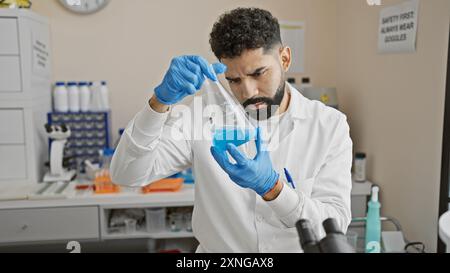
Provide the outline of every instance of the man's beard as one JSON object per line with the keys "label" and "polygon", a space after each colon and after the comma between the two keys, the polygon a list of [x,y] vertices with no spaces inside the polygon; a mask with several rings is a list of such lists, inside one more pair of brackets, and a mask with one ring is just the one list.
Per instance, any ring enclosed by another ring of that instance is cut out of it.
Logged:
{"label": "man's beard", "polygon": [[[271,118],[275,114],[279,108],[284,98],[285,94],[285,88],[286,84],[283,79],[280,84],[274,97],[273,98],[263,97],[250,99],[244,102],[243,106],[246,112],[253,118],[259,121],[263,120],[267,120]],[[267,108],[254,110],[249,108],[248,106],[253,105],[258,103],[265,103],[267,106]]]}

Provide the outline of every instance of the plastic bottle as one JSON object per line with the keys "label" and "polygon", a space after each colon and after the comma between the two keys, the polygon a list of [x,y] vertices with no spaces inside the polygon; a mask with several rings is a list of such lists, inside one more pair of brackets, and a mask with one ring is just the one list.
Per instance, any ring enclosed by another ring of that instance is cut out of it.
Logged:
{"label": "plastic bottle", "polygon": [[89,112],[90,110],[91,93],[87,82],[81,82],[79,83],[80,95],[80,106],[81,112]]}
{"label": "plastic bottle", "polygon": [[90,89],[91,89],[91,111],[98,112],[102,111],[103,110],[102,103],[101,90],[100,92],[101,87],[101,83],[99,82],[93,82]]}
{"label": "plastic bottle", "polygon": [[367,180],[366,173],[366,154],[364,153],[356,153],[355,158],[355,170],[354,168],[355,174],[355,181],[358,182],[364,182]]}
{"label": "plastic bottle", "polygon": [[105,148],[103,151],[102,156],[102,169],[106,171],[109,171],[111,162],[115,151],[114,149]]}
{"label": "plastic bottle", "polygon": [[75,113],[79,112],[80,110],[80,92],[77,83],[73,82],[69,82],[68,84],[68,88],[69,106],[69,111]]}
{"label": "plastic bottle", "polygon": [[54,110],[57,112],[65,113],[69,111],[68,92],[64,82],[56,82],[53,94],[54,106]]}
{"label": "plastic bottle", "polygon": [[379,187],[372,187],[372,195],[371,200],[368,204],[368,210],[366,224],[366,242],[365,253],[381,253],[381,228],[380,211],[381,205],[379,201]]}
{"label": "plastic bottle", "polygon": [[109,92],[106,81],[102,81],[100,89],[101,107],[100,111],[109,111],[110,107],[109,102]]}

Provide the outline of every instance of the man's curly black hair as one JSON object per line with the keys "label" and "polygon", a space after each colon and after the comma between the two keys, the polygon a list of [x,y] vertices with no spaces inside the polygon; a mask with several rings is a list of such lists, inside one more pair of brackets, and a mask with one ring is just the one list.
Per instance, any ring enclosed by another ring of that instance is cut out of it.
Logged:
{"label": "man's curly black hair", "polygon": [[245,50],[249,50],[263,48],[265,52],[274,48],[274,46],[282,43],[281,38],[279,21],[269,12],[258,8],[237,8],[221,16],[218,21],[214,24],[212,32],[210,35],[210,43],[212,50],[218,59],[239,57]]}

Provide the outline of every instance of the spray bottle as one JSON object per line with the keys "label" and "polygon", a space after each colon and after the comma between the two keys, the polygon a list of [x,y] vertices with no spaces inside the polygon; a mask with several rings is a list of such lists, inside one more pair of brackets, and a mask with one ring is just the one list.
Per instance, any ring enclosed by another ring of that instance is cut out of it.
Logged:
{"label": "spray bottle", "polygon": [[381,205],[379,201],[379,187],[372,187],[372,195],[371,200],[368,204],[368,210],[366,224],[366,242],[365,253],[381,253],[381,228],[380,211]]}

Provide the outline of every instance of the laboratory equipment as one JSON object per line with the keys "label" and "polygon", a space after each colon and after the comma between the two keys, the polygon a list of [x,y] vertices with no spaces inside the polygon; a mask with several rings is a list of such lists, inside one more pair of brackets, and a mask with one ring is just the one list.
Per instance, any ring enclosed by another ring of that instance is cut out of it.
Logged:
{"label": "laboratory equipment", "polygon": [[111,143],[111,113],[109,112],[68,113],[60,113],[52,112],[47,114],[48,123],[52,125],[69,124],[72,132],[72,134],[66,146],[65,153],[68,157],[72,157],[69,161],[69,166],[75,170],[77,166],[77,160],[81,159],[84,164],[82,166],[82,171],[84,174],[85,168],[85,161],[89,160],[93,165],[102,163],[101,162],[99,151],[103,151],[104,148],[109,148]]}
{"label": "laboratory equipment", "polygon": [[[380,221],[387,224],[388,222],[393,227],[387,226],[385,227],[390,231],[381,231],[382,242],[383,241],[381,252],[386,253],[425,253],[425,245],[421,242],[412,242],[406,239],[403,233],[402,227],[399,221],[392,217],[380,217]],[[367,217],[358,217],[353,219],[348,229],[358,233],[358,253],[365,253],[365,230],[367,227]]]}
{"label": "laboratory equipment", "polygon": [[355,182],[364,182],[367,180],[366,175],[366,154],[364,153],[356,153],[355,158],[355,174],[354,179],[355,177]]}
{"label": "laboratory equipment", "polygon": [[106,80],[101,82],[100,91],[100,102],[101,108],[100,106],[100,111],[106,111],[110,110],[109,97],[109,91]]}
{"label": "laboratory equipment", "polygon": [[89,85],[91,92],[91,103],[90,107],[91,111],[98,112],[102,111],[102,104],[101,87],[101,83],[99,82],[93,82],[89,84]]}
{"label": "laboratory equipment", "polygon": [[55,85],[53,95],[53,102],[54,110],[57,112],[63,112],[65,113],[69,111],[68,96],[68,92],[64,82],[57,82]]}
{"label": "laboratory equipment", "polygon": [[100,169],[100,164],[93,164],[90,160],[86,160],[83,162],[84,166],[84,170],[87,178],[92,181],[95,179],[96,175],[96,174]]}
{"label": "laboratory equipment", "polygon": [[223,126],[214,130],[213,135],[213,145],[223,151],[225,151],[227,144],[231,143],[238,147],[248,142],[254,138],[254,130],[247,128],[238,127],[232,126]]}
{"label": "laboratory equipment", "polygon": [[184,178],[165,178],[167,179],[162,179],[158,181],[155,181],[148,185],[144,187],[142,187],[142,193],[145,194],[160,192],[176,192],[181,190],[183,186],[184,182]]}
{"label": "laboratory equipment", "polygon": [[44,178],[44,182],[61,182],[72,181],[76,175],[76,171],[67,169],[63,167],[64,153],[64,148],[67,142],[67,140],[71,135],[71,130],[66,125],[56,126],[51,126],[47,124],[45,127],[49,138],[53,140],[52,141],[50,151],[50,170],[46,174]]}
{"label": "laboratory equipment", "polygon": [[314,100],[319,101],[328,106],[337,109],[339,109],[337,92],[336,88],[330,88],[310,87],[302,87],[302,95],[311,100]]}
{"label": "laboratory equipment", "polygon": [[131,234],[136,233],[137,229],[137,221],[134,219],[126,219],[124,220],[125,228],[125,233],[127,234]]}
{"label": "laboratory equipment", "polygon": [[76,113],[80,111],[80,91],[76,82],[69,82],[68,85],[68,89],[69,107],[69,111],[73,113]]}
{"label": "laboratory equipment", "polygon": [[178,232],[182,230],[183,228],[183,214],[180,212],[174,211],[169,214],[169,220],[170,230],[173,232]]}
{"label": "laboratory equipment", "polygon": [[109,172],[104,170],[102,170],[96,173],[96,177],[94,180],[95,190],[95,194],[116,194],[121,192],[121,187],[113,183],[110,176]]}
{"label": "laboratory equipment", "polygon": [[189,211],[184,212],[183,217],[184,226],[186,231],[191,232],[192,232],[192,211],[188,210]]}
{"label": "laboratory equipment", "polygon": [[104,170],[109,171],[110,169],[111,162],[114,155],[115,150],[114,149],[104,148],[103,150],[102,157],[102,161],[101,168]]}
{"label": "laboratory equipment", "polygon": [[300,243],[305,253],[356,253],[355,249],[349,244],[346,236],[340,231],[337,223],[335,219],[330,218],[323,222],[323,226],[327,235],[326,237],[319,242],[318,241],[314,232],[311,225],[310,221],[303,219],[297,222],[296,227],[300,237]]}
{"label": "laboratory equipment", "polygon": [[27,196],[27,200],[57,200],[66,199],[75,194],[75,185],[70,182],[55,182],[53,183],[43,183],[39,184],[39,188]]}
{"label": "laboratory equipment", "polygon": [[87,82],[81,82],[79,83],[80,95],[80,108],[81,112],[90,112],[91,92],[89,88]]}
{"label": "laboratory equipment", "polygon": [[202,96],[203,102],[205,107],[205,111],[208,115],[210,129],[213,137],[213,145],[222,151],[226,150],[226,144],[231,143],[238,147],[256,138],[256,121],[252,120],[242,106],[233,95],[224,88],[219,81],[214,82],[207,79],[204,84]]}
{"label": "laboratory equipment", "polygon": [[358,244],[357,246],[359,234],[357,232],[349,230],[346,235],[348,243],[352,246],[353,249],[357,250],[358,246]]}
{"label": "laboratory equipment", "polygon": [[166,209],[164,208],[150,208],[145,210],[146,216],[146,227],[148,232],[158,232],[165,231],[166,227]]}
{"label": "laboratory equipment", "polygon": [[381,205],[379,202],[379,187],[372,187],[372,196],[370,201],[368,204],[368,209],[366,227],[366,253],[381,253],[381,228],[380,211]]}

